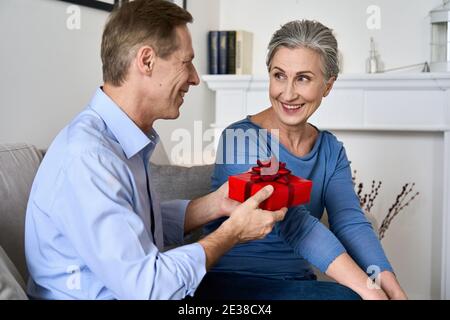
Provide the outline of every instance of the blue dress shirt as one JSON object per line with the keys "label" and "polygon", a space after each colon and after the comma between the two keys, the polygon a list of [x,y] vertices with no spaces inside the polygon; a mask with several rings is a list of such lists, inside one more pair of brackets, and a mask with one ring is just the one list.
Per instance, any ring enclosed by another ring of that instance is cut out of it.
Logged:
{"label": "blue dress shirt", "polygon": [[[270,146],[279,145],[278,159],[286,164],[293,174],[313,181],[310,204],[291,208],[284,219],[263,239],[237,245],[221,258],[211,271],[216,272],[229,272],[280,279],[308,279],[314,277],[310,262],[324,273],[330,264],[341,254],[347,251],[350,255],[363,270],[393,271],[371,226],[361,209],[352,181],[350,166],[342,143],[338,141],[334,135],[326,131],[320,131],[312,150],[302,158],[294,155],[271,135],[261,135],[262,128],[254,124],[248,117],[229,126],[222,134],[214,173],[212,179],[212,188],[217,189],[232,175],[248,171],[258,159],[266,160],[274,151]],[[223,218],[208,224],[205,228],[206,233],[212,232],[223,222]],[[331,229],[326,228],[320,221],[325,209],[326,208]],[[246,136],[245,144],[239,145],[238,136],[242,142]],[[227,132],[231,133],[228,142]]]}
{"label": "blue dress shirt", "polygon": [[184,218],[187,201],[175,201],[159,204],[157,193],[151,188],[149,159],[159,139],[153,130],[147,135],[99,88],[87,108],[59,133],[47,151],[33,183],[26,214],[25,246],[27,262],[30,274],[28,292],[31,297],[46,299],[180,299],[193,294],[205,273],[205,252],[199,244],[187,245],[163,252],[165,245],[182,244],[184,236]]}

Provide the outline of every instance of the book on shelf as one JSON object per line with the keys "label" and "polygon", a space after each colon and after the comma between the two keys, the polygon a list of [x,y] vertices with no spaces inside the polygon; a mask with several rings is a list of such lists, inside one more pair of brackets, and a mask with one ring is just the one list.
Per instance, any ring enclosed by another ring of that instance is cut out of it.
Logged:
{"label": "book on shelf", "polygon": [[253,34],[249,32],[243,31],[237,31],[236,34],[236,74],[252,74],[253,44]]}
{"label": "book on shelf", "polygon": [[218,49],[219,55],[219,61],[218,59],[219,64],[218,68],[219,72],[219,74],[228,74],[228,31],[219,31],[219,51]]}
{"label": "book on shelf", "polygon": [[219,47],[219,31],[210,31],[208,34],[208,73],[211,74],[219,74],[219,51],[218,53]]}
{"label": "book on shelf", "polygon": [[210,31],[208,34],[208,70],[209,74],[252,74],[252,61],[253,35],[249,32],[241,30],[230,30],[228,31]]}
{"label": "book on shelf", "polygon": [[227,73],[224,74],[236,74],[236,31],[227,31],[226,34],[227,34],[226,45],[227,46],[226,53],[226,67],[227,68],[221,69]]}

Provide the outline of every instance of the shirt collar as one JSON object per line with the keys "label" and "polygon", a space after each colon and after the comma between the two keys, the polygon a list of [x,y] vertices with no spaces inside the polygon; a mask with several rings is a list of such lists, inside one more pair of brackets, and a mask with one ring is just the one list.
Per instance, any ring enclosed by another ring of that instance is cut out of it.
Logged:
{"label": "shirt collar", "polygon": [[153,129],[146,135],[128,116],[112,99],[105,94],[101,88],[98,88],[89,105],[102,119],[115,137],[123,149],[128,159],[132,157],[142,150],[148,145],[152,145],[152,147],[149,146],[148,151],[151,154],[156,145],[159,141],[159,137],[155,130]]}

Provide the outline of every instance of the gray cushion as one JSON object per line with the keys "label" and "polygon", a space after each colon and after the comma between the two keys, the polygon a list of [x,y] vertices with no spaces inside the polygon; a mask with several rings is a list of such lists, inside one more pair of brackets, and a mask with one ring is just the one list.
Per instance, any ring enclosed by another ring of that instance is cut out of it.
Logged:
{"label": "gray cushion", "polygon": [[204,195],[210,192],[211,177],[214,165],[209,165],[188,167],[165,165],[156,165],[152,163],[151,167],[152,185],[155,187],[159,194],[161,201],[164,201],[178,199],[186,199],[190,200]]}
{"label": "gray cushion", "polygon": [[152,154],[151,158],[151,162],[158,165],[169,165],[170,163],[170,161],[164,147],[162,143],[158,143],[156,146],[156,147]]}
{"label": "gray cushion", "polygon": [[[211,176],[215,165],[208,165],[187,167],[168,165],[157,165],[151,163],[152,186],[154,186],[159,196],[161,201],[180,199],[191,200],[209,193],[210,192]],[[198,228],[185,238],[185,243],[187,244],[197,241],[202,235],[202,228]]]}
{"label": "gray cushion", "polygon": [[27,279],[28,275],[25,261],[24,248],[24,225],[25,213],[30,190],[33,181],[43,155],[33,146],[25,144],[16,144],[6,145],[4,144],[0,146],[0,244],[6,252],[19,271],[23,278]]}
{"label": "gray cushion", "polygon": [[14,266],[6,254],[0,246],[0,300],[27,300],[27,297],[24,291],[25,289],[25,285],[23,280]]}

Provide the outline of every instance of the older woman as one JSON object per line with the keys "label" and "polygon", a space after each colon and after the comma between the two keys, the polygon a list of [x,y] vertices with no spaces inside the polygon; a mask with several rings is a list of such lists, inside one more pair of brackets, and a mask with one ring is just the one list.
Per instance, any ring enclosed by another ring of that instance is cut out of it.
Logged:
{"label": "older woman", "polygon": [[[350,167],[343,145],[332,133],[320,130],[307,121],[331,90],[339,72],[337,42],[330,29],[318,22],[303,20],[289,22],[275,32],[268,46],[267,64],[270,80],[269,91],[271,106],[265,110],[231,125],[222,135],[218,159],[212,181],[213,188],[217,188],[232,175],[247,171],[260,158],[267,158],[267,149],[297,175],[313,181],[313,188],[309,205],[290,208],[285,220],[264,239],[236,246],[209,272],[197,290],[196,297],[203,298],[247,299],[374,299],[401,299],[406,297],[398,282],[378,240],[360,207],[353,186]],[[334,279],[339,283],[316,281],[310,263]],[[325,208],[328,212],[330,230],[319,222]],[[365,272],[378,274],[381,287],[374,285]],[[250,131],[259,132],[265,128],[269,134],[262,144],[259,133],[249,135]],[[245,146],[231,143],[242,134],[247,138]],[[207,232],[214,230],[224,220],[219,220],[206,227]],[[275,141],[279,151],[276,155],[271,147]],[[227,134],[231,132],[237,133],[231,138]],[[237,158],[245,162],[235,164]],[[227,163],[225,159],[233,159],[232,163]]]}

